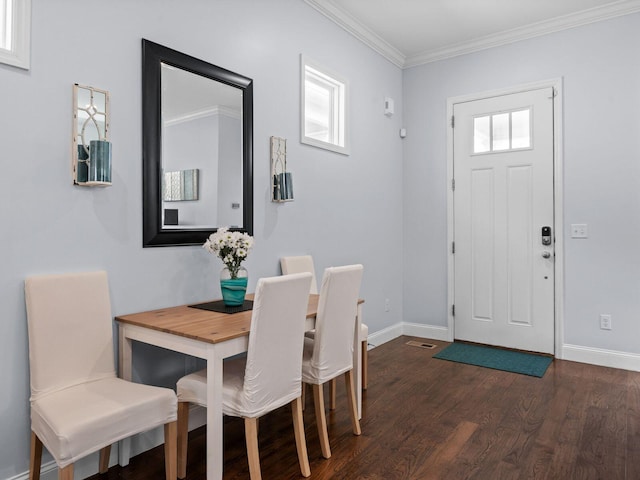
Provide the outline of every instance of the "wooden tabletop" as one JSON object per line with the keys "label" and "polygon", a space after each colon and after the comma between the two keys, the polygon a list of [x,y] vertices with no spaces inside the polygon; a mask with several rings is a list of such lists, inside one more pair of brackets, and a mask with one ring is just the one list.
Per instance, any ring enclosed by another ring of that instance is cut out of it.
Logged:
{"label": "wooden tabletop", "polygon": [[[134,325],[210,343],[217,343],[243,336],[248,335],[250,329],[252,310],[231,314],[209,311],[184,305],[179,306],[119,316],[115,317],[116,321],[125,324]],[[307,318],[314,317],[317,313],[319,295],[310,294],[307,312]],[[253,294],[248,294],[246,299],[253,300]]]}

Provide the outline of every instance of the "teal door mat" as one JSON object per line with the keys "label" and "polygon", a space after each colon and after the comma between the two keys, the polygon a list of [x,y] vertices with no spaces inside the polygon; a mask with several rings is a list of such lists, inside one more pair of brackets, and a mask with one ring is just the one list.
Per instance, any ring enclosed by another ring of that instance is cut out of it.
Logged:
{"label": "teal door mat", "polygon": [[499,370],[539,377],[543,377],[548,367],[551,363],[553,359],[547,356],[507,350],[496,348],[463,343],[455,342],[433,356],[434,358],[484,367]]}

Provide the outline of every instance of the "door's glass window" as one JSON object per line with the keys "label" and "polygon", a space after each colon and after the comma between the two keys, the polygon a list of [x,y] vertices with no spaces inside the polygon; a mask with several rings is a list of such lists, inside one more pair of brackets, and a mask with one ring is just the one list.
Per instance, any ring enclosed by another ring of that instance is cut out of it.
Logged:
{"label": "door's glass window", "polygon": [[503,112],[476,117],[473,120],[474,133],[473,148],[473,153],[477,154],[527,149],[532,148],[531,121],[531,109],[527,108],[509,112]]}

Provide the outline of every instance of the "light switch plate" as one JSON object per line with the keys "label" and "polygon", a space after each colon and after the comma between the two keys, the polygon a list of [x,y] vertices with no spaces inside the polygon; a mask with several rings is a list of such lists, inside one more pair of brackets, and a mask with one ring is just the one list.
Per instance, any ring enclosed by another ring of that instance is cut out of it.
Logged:
{"label": "light switch plate", "polygon": [[588,238],[588,228],[587,224],[571,224],[571,238]]}

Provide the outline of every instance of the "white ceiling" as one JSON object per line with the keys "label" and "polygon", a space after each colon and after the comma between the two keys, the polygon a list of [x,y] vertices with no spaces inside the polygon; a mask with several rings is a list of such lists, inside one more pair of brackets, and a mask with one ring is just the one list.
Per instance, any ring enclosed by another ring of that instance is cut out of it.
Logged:
{"label": "white ceiling", "polygon": [[640,11],[640,0],[398,0],[304,0],[309,4],[400,67],[409,67],[463,54],[614,17]]}

